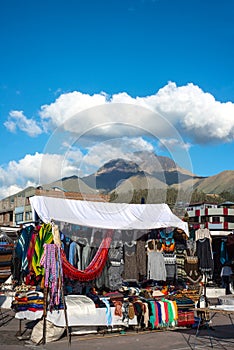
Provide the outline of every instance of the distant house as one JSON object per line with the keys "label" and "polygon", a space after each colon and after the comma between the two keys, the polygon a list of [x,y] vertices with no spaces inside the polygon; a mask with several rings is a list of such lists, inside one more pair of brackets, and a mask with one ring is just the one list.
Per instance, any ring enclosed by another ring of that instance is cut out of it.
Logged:
{"label": "distant house", "polygon": [[220,204],[214,203],[200,202],[198,203],[192,203],[187,206],[186,210],[189,218],[188,220],[190,225],[196,228],[208,228],[213,236],[218,235],[222,236],[227,235],[234,231],[234,202],[225,202]]}

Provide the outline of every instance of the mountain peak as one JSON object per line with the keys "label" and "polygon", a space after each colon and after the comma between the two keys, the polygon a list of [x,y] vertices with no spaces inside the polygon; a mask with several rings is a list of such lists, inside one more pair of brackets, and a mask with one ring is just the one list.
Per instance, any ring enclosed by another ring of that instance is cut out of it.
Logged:
{"label": "mountain peak", "polygon": [[98,176],[104,173],[108,173],[113,171],[114,169],[115,171],[117,170],[120,172],[125,172],[126,170],[129,172],[139,172],[139,167],[135,162],[126,160],[121,158],[117,158],[117,159],[110,160],[101,167],[100,167],[96,173],[96,176]]}

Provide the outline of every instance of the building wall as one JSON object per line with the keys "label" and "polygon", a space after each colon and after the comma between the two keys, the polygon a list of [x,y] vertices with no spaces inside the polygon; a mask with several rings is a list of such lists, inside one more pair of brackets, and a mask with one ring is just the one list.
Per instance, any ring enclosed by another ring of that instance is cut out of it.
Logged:
{"label": "building wall", "polygon": [[38,219],[34,211],[33,213],[30,203],[30,197],[35,195],[44,196],[49,196],[57,198],[64,198],[77,200],[98,201],[108,202],[110,200],[110,196],[101,194],[83,194],[76,192],[66,192],[59,190],[47,190],[37,189],[30,187],[16,194],[1,200],[0,201],[0,225],[5,226],[18,226],[36,221]]}
{"label": "building wall", "polygon": [[234,231],[234,209],[225,207],[218,207],[217,205],[213,205],[202,203],[203,204],[191,206],[187,208],[187,212],[189,217],[189,224],[197,225],[201,227],[207,228],[212,231]]}

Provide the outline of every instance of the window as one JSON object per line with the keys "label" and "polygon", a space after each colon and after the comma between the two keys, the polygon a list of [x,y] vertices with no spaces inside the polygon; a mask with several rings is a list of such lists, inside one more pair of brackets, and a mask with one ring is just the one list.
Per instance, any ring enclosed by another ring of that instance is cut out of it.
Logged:
{"label": "window", "polygon": [[213,216],[212,218],[212,222],[215,223],[220,223],[220,217],[218,216]]}
{"label": "window", "polygon": [[201,219],[201,223],[209,222],[209,217],[207,216],[202,216]]}
{"label": "window", "polygon": [[23,213],[18,213],[16,214],[15,215],[15,219],[16,223],[24,221],[23,220]]}
{"label": "window", "polygon": [[25,201],[25,205],[29,205],[30,204],[30,200],[28,199],[31,197],[26,197]]}
{"label": "window", "polygon": [[224,219],[225,223],[226,222],[234,223],[234,216],[225,216]]}
{"label": "window", "polygon": [[193,217],[191,221],[193,221],[195,223],[199,223],[199,217]]}
{"label": "window", "polygon": [[33,219],[32,218],[32,213],[33,212],[29,211],[25,213],[25,217],[26,221]]}

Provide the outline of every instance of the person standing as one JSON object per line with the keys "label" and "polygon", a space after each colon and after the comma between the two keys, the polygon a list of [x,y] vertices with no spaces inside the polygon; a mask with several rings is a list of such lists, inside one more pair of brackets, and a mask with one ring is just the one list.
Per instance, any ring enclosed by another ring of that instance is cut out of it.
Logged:
{"label": "person standing", "polygon": [[230,265],[231,264],[226,263],[222,268],[220,274],[222,282],[222,288],[226,288],[225,289],[226,296],[228,294],[231,294],[230,285],[231,281],[231,277],[233,273],[232,269]]}

